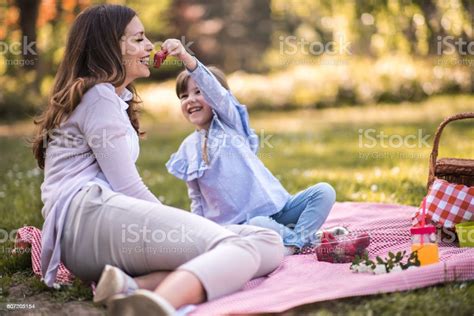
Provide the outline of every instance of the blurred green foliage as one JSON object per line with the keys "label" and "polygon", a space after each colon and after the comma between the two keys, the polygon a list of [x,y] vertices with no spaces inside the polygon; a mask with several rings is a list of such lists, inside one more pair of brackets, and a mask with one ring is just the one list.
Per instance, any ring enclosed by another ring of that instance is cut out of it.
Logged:
{"label": "blurred green foliage", "polygon": [[[119,1],[77,0],[30,0],[26,6],[24,0],[0,0],[0,120],[5,121],[33,113],[45,105],[58,64],[64,57],[64,45],[68,30],[76,15],[87,6],[107,2],[127,5],[136,10],[144,25],[148,36],[158,49],[161,41],[169,37],[179,38],[189,45],[189,49],[202,61],[220,66],[228,73],[240,74],[240,89],[248,106],[262,106],[274,108],[293,106],[299,107],[332,106],[339,104],[358,104],[387,101],[419,100],[428,95],[442,93],[469,92],[473,90],[473,58],[467,46],[473,39],[474,2],[466,0],[351,0],[347,1],[313,0],[208,1],[202,0],[123,0]],[[171,60],[158,71],[153,71],[151,79],[140,81],[150,83],[173,77],[182,67]],[[37,56],[14,52],[13,47],[20,50],[24,36],[35,40]],[[255,86],[262,86],[268,91],[276,91],[277,96],[268,97],[254,90]],[[280,94],[281,83],[286,78],[289,84]],[[255,84],[254,78],[261,78],[262,84]]]}

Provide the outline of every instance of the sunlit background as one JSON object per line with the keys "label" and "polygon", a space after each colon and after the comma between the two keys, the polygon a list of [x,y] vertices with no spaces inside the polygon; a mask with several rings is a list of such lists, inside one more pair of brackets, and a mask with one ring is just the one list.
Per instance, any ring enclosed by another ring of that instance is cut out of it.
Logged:
{"label": "sunlit background", "polygon": [[[220,66],[230,77],[231,88],[241,101],[251,108],[314,108],[366,104],[381,102],[417,101],[436,94],[447,93],[472,92],[472,55],[474,45],[468,45],[473,37],[472,19],[474,14],[474,3],[470,1],[450,0],[324,1],[301,0],[287,1],[283,0],[195,1],[184,0],[136,1],[108,1],[127,5],[136,10],[145,27],[147,35],[159,50],[160,42],[170,37],[179,38],[203,62]],[[86,7],[103,1],[81,0],[38,0],[26,1],[0,0],[0,117],[6,121],[34,113],[45,104],[59,62],[64,58],[64,44],[69,27],[77,14]],[[173,78],[182,66],[171,59],[160,70],[154,71],[151,78],[140,82],[145,108],[150,111],[175,111],[177,102],[173,92]],[[32,49],[22,55],[21,50],[32,42]]]}

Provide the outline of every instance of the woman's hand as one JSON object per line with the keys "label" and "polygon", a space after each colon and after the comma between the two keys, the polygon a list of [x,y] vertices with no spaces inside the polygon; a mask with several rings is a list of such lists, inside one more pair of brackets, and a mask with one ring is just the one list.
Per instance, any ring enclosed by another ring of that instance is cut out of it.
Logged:
{"label": "woman's hand", "polygon": [[191,71],[195,69],[197,67],[197,63],[195,58],[187,52],[185,48],[182,44],[180,40],[176,39],[169,39],[165,40],[161,47],[168,52],[168,55],[174,56],[183,62],[186,68]]}

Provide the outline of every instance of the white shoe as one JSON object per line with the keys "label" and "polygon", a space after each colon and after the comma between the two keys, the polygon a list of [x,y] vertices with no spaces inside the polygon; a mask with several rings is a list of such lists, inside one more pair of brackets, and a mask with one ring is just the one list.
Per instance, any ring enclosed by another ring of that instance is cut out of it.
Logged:
{"label": "white shoe", "polygon": [[176,311],[173,306],[160,296],[151,291],[140,289],[129,295],[120,294],[113,296],[108,303],[107,314],[114,316],[144,316],[148,315],[161,316],[169,316],[174,315]]}
{"label": "white shoe", "polygon": [[99,280],[93,300],[94,304],[106,304],[109,299],[115,295],[120,294],[126,295],[131,294],[139,288],[133,278],[128,275],[118,268],[110,265],[106,265]]}

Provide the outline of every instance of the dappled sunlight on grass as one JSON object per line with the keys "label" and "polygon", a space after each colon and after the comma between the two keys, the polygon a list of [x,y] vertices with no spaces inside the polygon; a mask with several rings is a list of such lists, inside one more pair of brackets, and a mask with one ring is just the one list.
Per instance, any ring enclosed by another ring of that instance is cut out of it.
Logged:
{"label": "dappled sunlight on grass", "polygon": [[[439,96],[420,103],[391,104],[372,106],[317,110],[304,110],[285,112],[251,112],[251,124],[262,139],[259,155],[265,164],[292,194],[318,182],[328,182],[335,187],[338,201],[351,201],[393,203],[418,206],[426,191],[428,160],[435,130],[445,116],[472,109],[474,104],[474,96]],[[42,172],[36,167],[31,151],[24,141],[23,135],[31,135],[33,125],[30,121],[0,127],[2,154],[0,158],[0,212],[2,219],[0,228],[11,231],[25,225],[42,226],[40,188],[43,179]],[[168,174],[165,165],[171,154],[176,151],[182,141],[194,128],[180,116],[147,111],[143,118],[143,129],[147,131],[147,138],[141,142],[140,157],[137,163],[140,174],[153,193],[164,203],[187,210],[189,205],[185,183]],[[472,122],[466,121],[449,125],[443,134],[439,156],[474,158]],[[13,247],[13,241],[7,241],[0,250],[0,272],[7,274],[0,282],[0,289],[7,293],[9,285],[13,280],[34,284],[32,276],[21,279],[16,275],[29,269],[23,262],[24,258],[10,256],[8,250]],[[427,135],[427,143],[413,148],[393,142],[391,147],[389,140],[405,139],[408,135],[416,135],[414,140],[419,141],[419,130],[422,136]],[[369,139],[383,132],[388,137],[383,144],[379,139]],[[367,136],[363,133],[368,130],[375,130]],[[69,292],[60,292],[67,297]],[[74,291],[82,288],[77,285]]]}
{"label": "dappled sunlight on grass", "polygon": [[[428,160],[435,130],[441,120],[447,115],[472,109],[474,104],[474,98],[467,96],[440,96],[421,103],[412,103],[331,109],[282,112],[251,112],[251,124],[262,139],[259,155],[269,169],[278,177],[290,192],[295,192],[317,182],[327,181],[336,187],[339,201],[373,201],[417,205],[424,193],[428,169]],[[194,128],[181,117],[147,112],[143,121],[143,127],[148,133],[142,143],[138,167],[145,182],[164,202],[187,210],[189,204],[184,183],[168,174],[164,165],[182,141]],[[31,134],[32,123],[23,122],[12,126],[1,126],[0,130],[11,137],[0,139],[3,151],[0,167],[4,178],[0,187],[0,196],[4,209],[24,209],[26,218],[19,216],[12,218],[12,227],[31,222],[41,223],[40,211],[39,187],[41,178],[39,172],[33,179],[25,176],[36,170],[31,153],[19,134]],[[474,157],[472,122],[467,121],[451,124],[446,128],[441,141],[440,157]],[[415,140],[410,139],[409,145],[415,145],[413,149],[404,144],[399,145],[399,138],[403,139],[414,134]],[[385,135],[384,143],[375,137],[381,134]],[[426,135],[427,144],[419,141]],[[371,131],[368,136],[363,133]]]}
{"label": "dappled sunlight on grass", "polygon": [[150,112],[156,115],[167,116],[177,120],[181,115],[180,102],[175,93],[175,80],[170,80],[159,84],[147,84],[137,85],[137,89],[142,100],[145,109]]}
{"label": "dappled sunlight on grass", "polygon": [[301,115],[288,115],[288,112],[267,112],[251,114],[251,123],[255,129],[265,128],[268,131],[283,131],[287,132],[308,131],[320,130],[321,127],[328,128],[332,128],[336,124],[344,124],[344,126],[354,126],[354,128],[360,128],[360,124],[402,124],[428,122],[435,124],[439,124],[443,118],[453,114],[474,109],[474,99],[468,95],[454,96],[447,95],[443,96],[439,96],[417,103],[406,102],[398,104],[383,103],[371,106],[357,107],[334,108],[324,109],[318,111],[306,110],[300,110]]}
{"label": "dappled sunlight on grass", "polygon": [[[409,56],[397,55],[389,55],[376,60],[360,58],[350,58],[345,62],[338,65],[327,65],[316,62],[312,64],[308,64],[289,67],[283,70],[266,74],[251,74],[240,71],[227,75],[231,89],[237,98],[251,109],[263,107],[275,109],[288,108],[321,108],[336,107],[346,104],[374,104],[387,101],[391,102],[418,101],[426,97],[443,93],[464,92],[469,92],[471,75],[469,67],[457,66],[448,67],[437,65],[437,59],[416,60]],[[147,108],[154,112],[167,112],[177,116],[179,103],[174,91],[174,79],[161,83],[141,83],[140,90]],[[409,114],[409,111],[401,111],[398,115]],[[361,113],[355,112],[356,117],[360,117]],[[381,119],[390,119],[381,114]]]}

